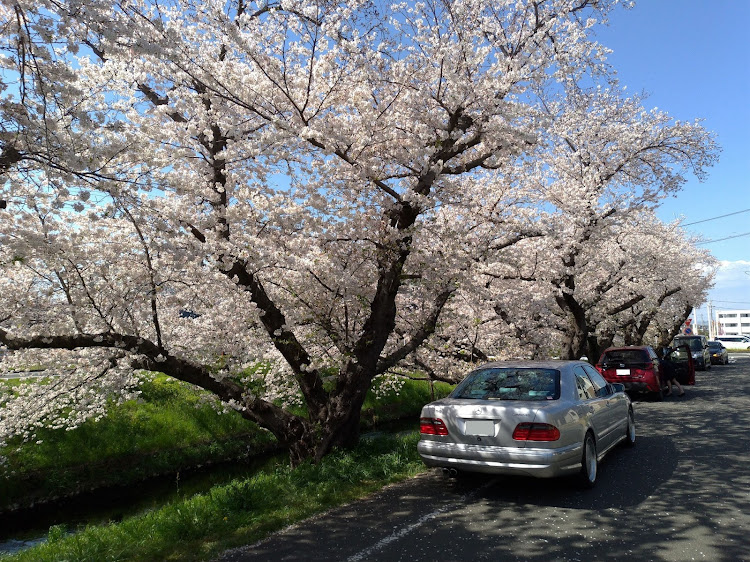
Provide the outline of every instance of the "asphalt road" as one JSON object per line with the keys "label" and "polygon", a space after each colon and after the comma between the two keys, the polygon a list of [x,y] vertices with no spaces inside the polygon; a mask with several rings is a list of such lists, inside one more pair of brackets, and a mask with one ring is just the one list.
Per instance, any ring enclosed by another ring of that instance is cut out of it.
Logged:
{"label": "asphalt road", "polygon": [[433,470],[375,495],[284,530],[260,543],[226,553],[221,561],[414,561],[510,560],[533,561],[647,560],[662,561],[750,561],[750,355],[739,356],[729,365],[698,373],[695,387],[687,387],[686,397],[668,397],[663,403],[635,401],[638,440],[634,449],[616,448],[601,462],[598,485],[592,490],[579,490],[570,481],[478,476],[468,481],[447,479]]}

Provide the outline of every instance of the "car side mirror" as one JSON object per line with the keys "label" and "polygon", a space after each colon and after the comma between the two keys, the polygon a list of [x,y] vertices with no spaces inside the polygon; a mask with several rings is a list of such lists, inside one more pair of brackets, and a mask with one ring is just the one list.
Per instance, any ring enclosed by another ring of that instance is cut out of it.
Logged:
{"label": "car side mirror", "polygon": [[614,393],[623,392],[625,392],[625,387],[623,384],[619,383],[612,383],[611,385]]}

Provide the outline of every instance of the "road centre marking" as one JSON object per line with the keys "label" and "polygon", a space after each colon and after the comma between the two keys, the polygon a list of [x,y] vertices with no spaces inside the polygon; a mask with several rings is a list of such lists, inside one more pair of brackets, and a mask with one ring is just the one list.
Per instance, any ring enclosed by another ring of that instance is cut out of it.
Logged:
{"label": "road centre marking", "polygon": [[481,491],[487,488],[496,482],[494,478],[493,480],[468,493],[461,496],[460,500],[446,505],[441,508],[423,516],[414,523],[395,531],[388,536],[382,539],[373,545],[353,555],[347,559],[347,562],[357,562],[368,559],[376,552],[383,549],[391,543],[402,538],[423,525],[430,520],[447,511],[454,508],[459,504],[466,503]]}

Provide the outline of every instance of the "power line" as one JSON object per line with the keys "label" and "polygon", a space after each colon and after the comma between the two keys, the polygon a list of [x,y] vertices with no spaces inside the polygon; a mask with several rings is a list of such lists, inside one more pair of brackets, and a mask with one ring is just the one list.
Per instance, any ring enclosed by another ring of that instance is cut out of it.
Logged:
{"label": "power line", "polygon": [[746,209],[744,210],[736,211],[734,212],[718,216],[689,223],[684,224],[681,226],[689,226],[702,223],[711,221],[716,220],[727,217],[743,213],[750,212],[750,209]]}
{"label": "power line", "polygon": [[701,245],[713,243],[722,241],[741,237],[748,236],[750,235],[750,232],[745,232],[747,233],[738,234],[717,239],[700,242],[697,242],[696,245]]}

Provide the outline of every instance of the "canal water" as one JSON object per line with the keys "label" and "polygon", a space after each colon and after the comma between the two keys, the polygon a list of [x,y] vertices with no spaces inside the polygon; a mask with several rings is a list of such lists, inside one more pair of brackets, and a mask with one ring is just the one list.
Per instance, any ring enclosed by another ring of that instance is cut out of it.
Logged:
{"label": "canal water", "polygon": [[71,532],[87,526],[119,521],[146,511],[158,508],[174,500],[188,498],[198,493],[206,492],[215,486],[229,483],[233,480],[250,477],[265,467],[287,461],[285,454],[276,454],[217,464],[161,476],[127,486],[109,487],[86,493],[67,499],[41,504],[33,508],[0,514],[0,554],[14,553],[46,540],[50,526],[61,526],[65,532]]}
{"label": "canal water", "polygon": [[[109,487],[78,495],[68,499],[42,504],[33,508],[0,514],[0,554],[11,554],[45,541],[52,526],[60,526],[66,532],[73,532],[86,526],[115,522],[162,506],[174,500],[188,498],[198,493],[208,492],[212,487],[229,483],[233,480],[247,478],[262,470],[289,461],[285,453],[269,453],[231,462],[221,463],[153,478],[127,486]],[[385,434],[396,434],[413,432],[417,427],[414,419],[407,419],[383,423],[375,430],[362,434],[362,440]]]}

